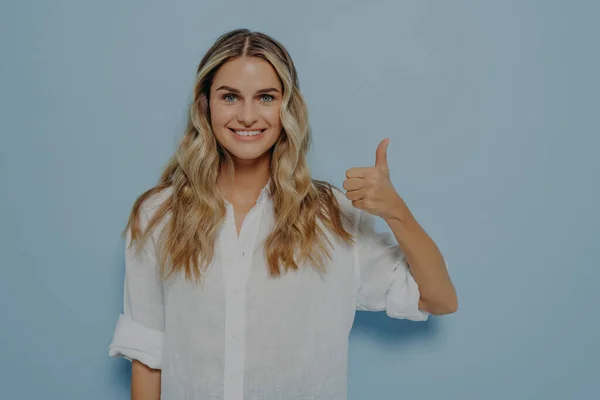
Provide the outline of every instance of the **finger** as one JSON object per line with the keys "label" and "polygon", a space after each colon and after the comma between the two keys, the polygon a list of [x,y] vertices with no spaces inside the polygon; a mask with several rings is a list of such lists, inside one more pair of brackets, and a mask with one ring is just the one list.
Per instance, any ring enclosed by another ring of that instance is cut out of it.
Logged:
{"label": "finger", "polygon": [[351,168],[346,171],[346,178],[350,179],[353,178],[364,178],[369,170],[373,168],[371,167],[354,167],[356,168]]}
{"label": "finger", "polygon": [[360,178],[353,178],[351,179],[346,179],[343,184],[343,188],[346,190],[358,190],[364,187],[364,179]]}
{"label": "finger", "polygon": [[387,149],[389,142],[389,138],[387,138],[380,142],[380,143],[377,148],[376,153],[376,158],[375,167],[382,168],[380,169],[388,170],[387,153]]}
{"label": "finger", "polygon": [[352,205],[357,208],[362,209],[364,209],[364,205],[362,200],[355,200],[357,201],[352,201]]}
{"label": "finger", "polygon": [[349,200],[353,201],[362,200],[365,196],[366,193],[363,188],[359,190],[354,190],[348,191],[346,192],[346,196]]}

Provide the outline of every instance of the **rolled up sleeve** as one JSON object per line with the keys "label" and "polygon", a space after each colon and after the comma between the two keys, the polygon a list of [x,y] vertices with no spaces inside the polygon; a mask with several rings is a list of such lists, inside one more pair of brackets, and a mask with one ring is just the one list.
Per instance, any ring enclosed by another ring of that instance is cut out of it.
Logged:
{"label": "rolled up sleeve", "polygon": [[357,310],[372,311],[385,311],[389,317],[417,321],[424,321],[428,319],[429,313],[418,308],[420,295],[419,288],[411,273],[402,250],[391,233],[387,232],[376,232],[375,227],[375,216],[358,209],[355,221],[356,242],[354,255],[355,265],[360,282],[357,303]]}
{"label": "rolled up sleeve", "polygon": [[[135,246],[128,246],[131,242],[131,233],[129,229],[126,237],[125,260],[124,301],[123,313],[118,318],[113,337],[109,349],[109,356],[122,356],[131,361],[135,359],[154,369],[161,369],[164,337],[164,318],[163,287],[158,268],[155,249],[155,241],[153,236],[149,237],[141,251],[136,254]],[[141,216],[142,229],[148,221],[148,219],[142,209]]]}

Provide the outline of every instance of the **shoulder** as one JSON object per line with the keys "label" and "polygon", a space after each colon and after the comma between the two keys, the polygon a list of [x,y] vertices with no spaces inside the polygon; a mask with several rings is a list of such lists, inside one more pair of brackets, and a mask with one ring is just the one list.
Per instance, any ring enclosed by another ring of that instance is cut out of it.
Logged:
{"label": "shoulder", "polygon": [[140,206],[140,210],[142,215],[143,215],[150,220],[164,202],[170,199],[173,193],[173,189],[172,186],[168,186],[168,187],[157,190],[153,189],[147,190],[148,195],[142,202]]}
{"label": "shoulder", "polygon": [[371,214],[355,207],[352,203],[341,190],[334,187],[331,188],[336,197],[340,208],[340,212],[345,215],[347,220],[353,228],[354,232],[362,235],[374,232],[376,224],[376,218]]}
{"label": "shoulder", "polygon": [[340,213],[345,221],[349,224],[349,227],[352,231],[354,227],[356,227],[362,211],[358,209],[352,205],[352,201],[348,199],[343,191],[332,184],[328,184],[330,187],[335,199],[338,205]]}
{"label": "shoulder", "polygon": [[345,215],[349,217],[355,213],[356,208],[352,204],[352,203],[346,196],[344,192],[336,187],[332,186],[332,191],[339,205],[340,209]]}

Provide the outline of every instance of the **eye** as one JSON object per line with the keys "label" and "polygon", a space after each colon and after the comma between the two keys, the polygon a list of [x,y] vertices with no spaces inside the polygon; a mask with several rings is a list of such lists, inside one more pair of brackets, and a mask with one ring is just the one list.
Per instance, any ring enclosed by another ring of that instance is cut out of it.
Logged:
{"label": "eye", "polygon": [[231,103],[235,101],[236,97],[234,94],[228,93],[224,95],[223,94],[222,99],[226,102]]}
{"label": "eye", "polygon": [[268,103],[272,102],[274,99],[275,98],[271,95],[266,94],[262,94],[260,97],[263,102]]}

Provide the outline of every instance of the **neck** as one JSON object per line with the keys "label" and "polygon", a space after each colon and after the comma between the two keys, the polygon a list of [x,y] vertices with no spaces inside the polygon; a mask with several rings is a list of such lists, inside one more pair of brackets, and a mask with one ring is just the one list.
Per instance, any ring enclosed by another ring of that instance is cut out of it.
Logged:
{"label": "neck", "polygon": [[266,154],[258,159],[250,160],[240,160],[233,157],[235,176],[233,182],[230,178],[230,168],[227,164],[223,163],[220,171],[217,185],[224,198],[231,203],[235,204],[254,203],[270,178],[270,163],[271,159],[270,154]]}

